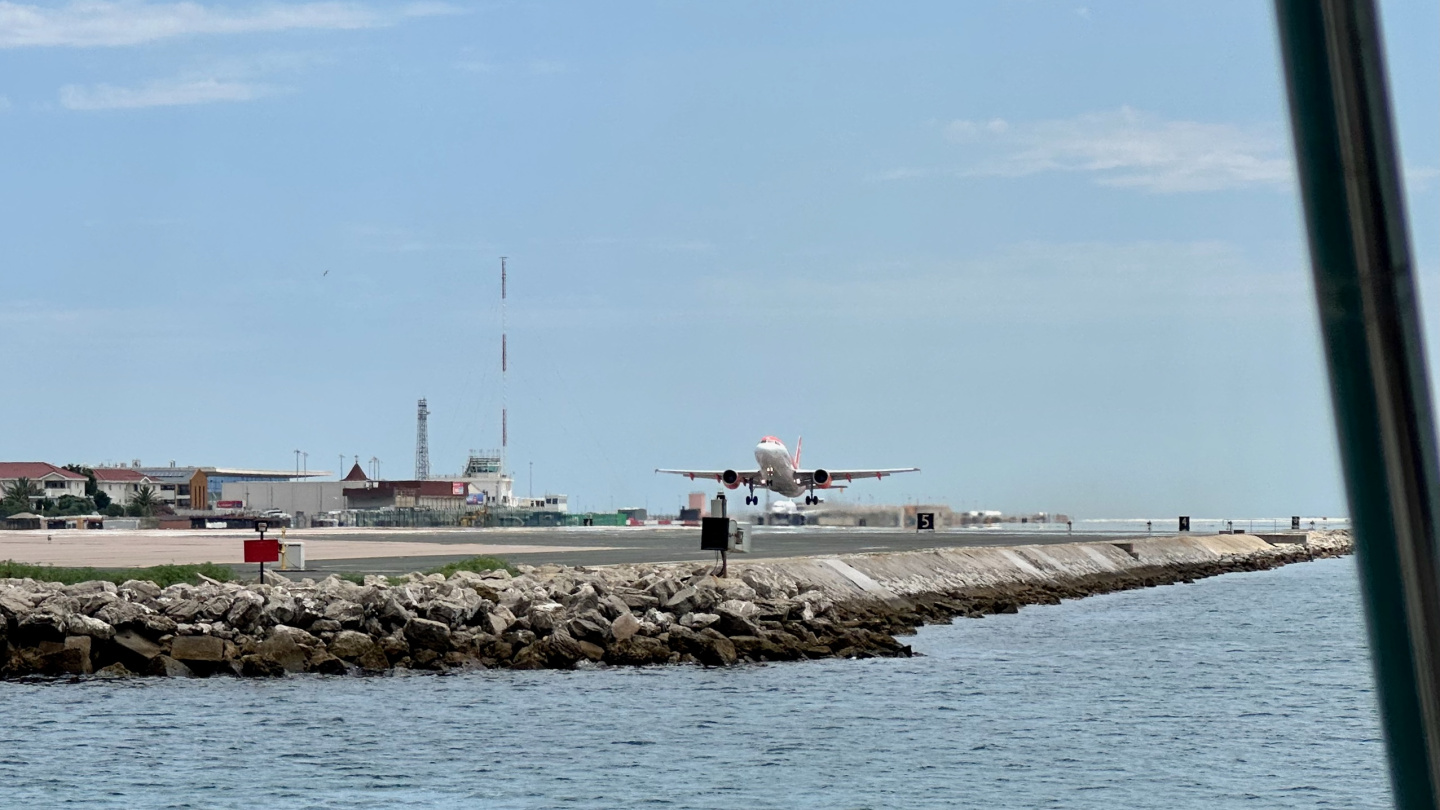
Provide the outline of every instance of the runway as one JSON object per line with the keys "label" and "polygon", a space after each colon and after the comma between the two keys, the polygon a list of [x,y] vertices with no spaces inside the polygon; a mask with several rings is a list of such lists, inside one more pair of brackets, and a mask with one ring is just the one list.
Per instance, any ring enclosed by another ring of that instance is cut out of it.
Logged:
{"label": "runway", "polygon": [[[327,558],[320,542],[312,553],[307,541],[308,567],[321,576],[334,572],[397,574],[437,567],[472,555],[461,547],[476,543],[510,547],[535,546],[539,548],[494,553],[513,563],[583,565],[683,561],[710,562],[716,553],[699,550],[700,529],[689,527],[596,527],[457,530],[414,530],[400,536],[389,530],[374,538],[386,547],[376,546],[374,556],[353,556],[347,559]],[[753,552],[747,558],[769,558],[909,550],[938,547],[966,547],[1069,542],[1135,536],[1122,534],[1068,534],[1064,531],[958,530],[918,533],[912,530],[815,527],[755,527],[752,539]],[[414,553],[398,555],[387,549],[397,542],[411,543]],[[354,547],[368,541],[345,535]],[[732,554],[731,559],[745,559],[748,555]]]}
{"label": "runway", "polygon": [[[700,551],[698,527],[631,527],[442,529],[314,529],[286,531],[285,539],[304,542],[308,567],[301,576],[323,577],[331,573],[398,574],[421,571],[478,555],[498,556],[512,563],[584,565],[714,560],[714,552]],[[209,562],[231,565],[239,574],[257,570],[257,566],[243,564],[243,540],[255,537],[253,532],[222,530],[57,530],[53,531],[0,531],[0,558],[36,564],[114,568]],[[749,559],[896,551],[940,547],[967,547],[1071,542],[1135,537],[1135,533],[1068,533],[1062,529],[962,529],[928,532],[894,529],[820,527],[755,527]]]}

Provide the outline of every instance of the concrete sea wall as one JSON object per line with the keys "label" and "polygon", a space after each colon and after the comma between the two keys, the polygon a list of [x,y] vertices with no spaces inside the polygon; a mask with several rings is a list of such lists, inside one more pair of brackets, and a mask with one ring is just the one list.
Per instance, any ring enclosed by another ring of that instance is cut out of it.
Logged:
{"label": "concrete sea wall", "polygon": [[695,663],[721,666],[750,661],[910,655],[910,648],[898,640],[921,624],[998,613],[1111,591],[1159,585],[1343,554],[1351,550],[1349,532],[1334,531],[1266,537],[1246,535],[1156,537],[1121,541],[917,551],[770,560],[734,564],[724,580],[695,563],[593,567],[521,566],[519,576],[497,572],[367,579],[363,585],[334,578],[293,582],[277,576],[263,584],[215,583],[161,587],[147,582],[61,584],[0,579],[0,677],[263,676],[308,672],[336,675],[387,672],[397,669],[524,668]]}

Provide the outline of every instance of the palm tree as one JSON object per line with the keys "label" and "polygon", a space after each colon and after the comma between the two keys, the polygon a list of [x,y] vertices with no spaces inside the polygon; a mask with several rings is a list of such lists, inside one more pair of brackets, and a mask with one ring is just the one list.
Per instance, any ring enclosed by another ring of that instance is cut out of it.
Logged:
{"label": "palm tree", "polygon": [[152,487],[147,484],[139,487],[129,500],[129,506],[144,516],[153,516],[159,502]]}
{"label": "palm tree", "polygon": [[5,489],[3,499],[0,499],[0,509],[9,514],[30,511],[32,504],[32,498],[37,497],[43,494],[39,487],[27,477],[19,477]]}

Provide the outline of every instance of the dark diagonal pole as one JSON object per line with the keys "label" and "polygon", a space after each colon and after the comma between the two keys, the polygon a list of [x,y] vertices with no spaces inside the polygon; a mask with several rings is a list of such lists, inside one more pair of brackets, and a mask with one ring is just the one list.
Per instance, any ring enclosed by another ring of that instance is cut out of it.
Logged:
{"label": "dark diagonal pole", "polygon": [[1396,801],[1401,808],[1435,808],[1440,769],[1440,593],[1437,589],[1437,458],[1430,390],[1422,349],[1420,321],[1376,6],[1372,0],[1275,0],[1321,328],[1328,365],[1337,431],[1355,534],[1356,550]]}

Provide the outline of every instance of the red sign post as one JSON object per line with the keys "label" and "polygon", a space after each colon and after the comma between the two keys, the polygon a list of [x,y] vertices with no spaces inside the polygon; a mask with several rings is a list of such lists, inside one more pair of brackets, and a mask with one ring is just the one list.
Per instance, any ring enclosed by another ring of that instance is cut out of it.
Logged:
{"label": "red sign post", "polygon": [[244,540],[244,563],[255,563],[278,562],[280,553],[279,541],[271,539]]}
{"label": "red sign post", "polygon": [[254,562],[259,563],[260,583],[264,585],[264,563],[269,562],[277,562],[280,557],[280,548],[278,540],[267,540],[264,535],[268,528],[268,521],[258,519],[255,523],[255,529],[259,534],[259,539],[243,541],[244,547],[244,559],[246,563]]}

